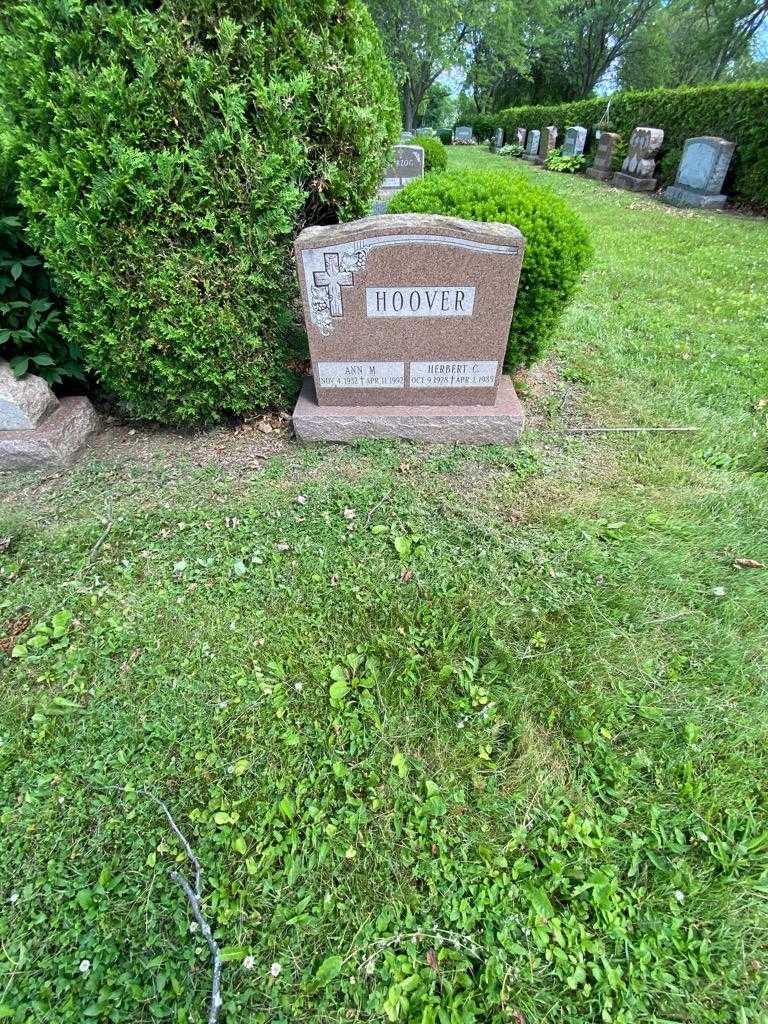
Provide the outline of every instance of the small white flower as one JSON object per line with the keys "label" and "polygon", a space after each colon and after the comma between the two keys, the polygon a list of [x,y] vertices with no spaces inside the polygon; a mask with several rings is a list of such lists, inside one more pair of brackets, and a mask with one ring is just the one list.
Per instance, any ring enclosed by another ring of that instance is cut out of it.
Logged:
{"label": "small white flower", "polygon": [[15,904],[18,900],[20,895],[16,892],[15,892],[10,895],[9,900],[10,904]]}
{"label": "small white flower", "polygon": [[700,842],[707,843],[710,841],[706,833],[700,832],[695,833]]}
{"label": "small white flower", "polygon": [[681,890],[676,890],[674,893],[675,898],[681,905],[685,899],[685,895]]}
{"label": "small white flower", "polygon": [[199,926],[195,921],[189,923],[189,932],[194,933],[198,930]]}
{"label": "small white flower", "polygon": [[282,970],[281,965],[277,962],[273,962],[270,968],[270,973],[272,977],[278,977]]}
{"label": "small white flower", "polygon": [[79,965],[79,971],[83,974],[87,974],[90,970],[91,966],[91,962],[87,959],[82,959]]}
{"label": "small white flower", "polygon": [[298,682],[294,684],[294,688],[296,692],[301,692],[303,689],[303,683],[299,682]]}
{"label": "small white flower", "polygon": [[713,596],[718,597],[724,597],[726,594],[726,590],[723,586],[719,586],[712,589]]}
{"label": "small white flower", "polygon": [[254,969],[256,963],[254,955],[249,955],[244,958],[243,963],[244,969],[249,971]]}
{"label": "small white flower", "polygon": [[64,796],[60,796],[59,795],[58,800],[59,805],[63,805],[65,802],[65,798]]}

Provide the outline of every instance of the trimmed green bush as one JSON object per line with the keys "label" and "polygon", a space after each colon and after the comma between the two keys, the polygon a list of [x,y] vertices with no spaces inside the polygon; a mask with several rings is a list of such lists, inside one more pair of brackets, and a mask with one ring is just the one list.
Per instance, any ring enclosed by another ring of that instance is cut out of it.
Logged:
{"label": "trimmed green bush", "polygon": [[0,97],[23,146],[19,162],[21,200],[28,214],[31,241],[41,251],[68,303],[68,337],[79,342],[89,365],[108,389],[140,415],[177,423],[207,421],[286,401],[297,380],[288,368],[298,336],[292,239],[303,226],[364,215],[376,190],[389,147],[399,136],[399,111],[392,77],[373,23],[360,0],[302,0],[276,5],[266,0],[111,0],[63,3],[58,0],[8,0],[0,14]]}
{"label": "trimmed green bush", "polygon": [[523,175],[504,172],[449,173],[430,175],[409,185],[398,193],[389,205],[389,213],[412,212],[442,214],[476,221],[509,223],[520,229],[526,240],[525,255],[505,363],[508,370],[533,363],[540,357],[567,302],[572,298],[591,255],[591,246],[585,226],[565,202],[549,190],[530,183]]}
{"label": "trimmed green bush", "polygon": [[447,166],[447,154],[444,145],[435,138],[420,136],[416,141],[418,145],[423,146],[425,157],[425,171],[444,171]]}
{"label": "trimmed green bush", "polygon": [[705,135],[719,136],[735,142],[737,146],[724,190],[738,200],[768,206],[768,147],[765,143],[765,126],[768,122],[768,82],[762,82],[734,83],[614,94],[610,103],[610,125],[603,122],[608,102],[604,96],[552,106],[526,106],[506,109],[492,115],[480,115],[468,120],[477,134],[482,136],[501,126],[508,134],[518,127],[535,128],[556,125],[561,133],[570,125],[598,126],[620,133],[627,140],[635,126],[644,125],[662,128],[665,133],[659,167],[661,181],[666,184],[674,179],[683,145],[687,138]]}

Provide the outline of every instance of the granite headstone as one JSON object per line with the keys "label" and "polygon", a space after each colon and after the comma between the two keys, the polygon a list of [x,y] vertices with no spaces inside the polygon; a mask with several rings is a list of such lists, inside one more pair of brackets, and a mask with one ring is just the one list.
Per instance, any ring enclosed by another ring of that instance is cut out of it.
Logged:
{"label": "granite headstone", "polygon": [[586,174],[589,178],[606,181],[613,175],[612,165],[616,148],[620,140],[620,136],[616,133],[602,132],[599,139],[596,154],[592,166],[587,169]]}
{"label": "granite headstone", "polygon": [[661,147],[664,137],[664,131],[656,128],[638,126],[634,130],[630,138],[628,155],[623,162],[621,170],[613,175],[612,184],[617,187],[636,192],[645,191],[650,192],[655,191],[657,184],[655,173],[655,157]]}
{"label": "granite headstone", "polygon": [[504,143],[504,133],[503,129],[499,127],[495,129],[493,139],[493,143],[494,149],[498,150],[502,148]]}
{"label": "granite headstone", "polygon": [[454,133],[454,141],[461,143],[469,143],[473,141],[473,131],[471,127],[467,126],[460,126],[455,128]]}
{"label": "granite headstone", "polygon": [[564,140],[561,152],[563,156],[577,156],[583,154],[585,147],[587,135],[587,130],[584,126],[570,126],[566,131]]}
{"label": "granite headstone", "polygon": [[538,156],[541,133],[538,129],[528,131],[525,149],[523,155],[523,159],[530,161],[538,160]]}
{"label": "granite headstone", "polygon": [[510,380],[501,374],[517,289],[525,241],[520,232],[511,225],[473,222],[435,215],[406,214],[372,217],[340,225],[306,228],[298,237],[295,248],[314,378],[306,383],[294,414],[294,429],[302,439],[346,440],[360,436],[401,437],[426,440],[478,442],[515,440],[522,428],[523,414]]}
{"label": "granite headstone", "polygon": [[527,129],[523,127],[518,127],[516,130],[516,143],[525,149],[526,144]]}
{"label": "granite headstone", "polygon": [[684,147],[681,162],[677,172],[675,183],[665,190],[662,197],[665,201],[674,205],[703,208],[723,208],[728,198],[721,192],[735,147],[734,143],[718,137],[696,137],[686,140]]}
{"label": "granite headstone", "polygon": [[400,144],[393,147],[392,158],[386,169],[373,204],[373,214],[379,214],[385,212],[389,202],[397,192],[414,179],[423,177],[424,171],[424,150],[421,146]]}
{"label": "granite headstone", "polygon": [[42,378],[32,374],[17,379],[6,361],[0,359],[0,471],[6,471],[66,465],[74,459],[97,427],[97,417],[90,402],[85,397],[66,397],[59,400]]}

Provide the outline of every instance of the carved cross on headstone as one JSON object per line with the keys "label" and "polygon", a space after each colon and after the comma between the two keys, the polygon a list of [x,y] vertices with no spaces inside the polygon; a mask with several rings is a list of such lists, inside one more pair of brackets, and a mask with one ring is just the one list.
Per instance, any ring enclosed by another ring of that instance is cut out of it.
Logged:
{"label": "carved cross on headstone", "polygon": [[324,253],[325,271],[315,271],[313,275],[315,286],[327,288],[329,297],[329,308],[331,316],[342,316],[343,312],[341,297],[341,287],[353,285],[353,276],[351,272],[346,272],[341,269],[339,253]]}

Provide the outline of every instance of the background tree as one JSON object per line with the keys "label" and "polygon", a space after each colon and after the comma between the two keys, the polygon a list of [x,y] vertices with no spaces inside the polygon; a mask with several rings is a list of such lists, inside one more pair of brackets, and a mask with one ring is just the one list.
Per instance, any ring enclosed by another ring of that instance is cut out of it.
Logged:
{"label": "background tree", "polygon": [[368,6],[378,27],[392,63],[399,91],[405,130],[412,130],[419,110],[422,106],[429,90],[444,70],[463,61],[462,47],[466,31],[464,16],[465,0],[368,0]]}
{"label": "background tree", "polygon": [[438,81],[432,84],[428,90],[418,114],[418,121],[420,126],[427,126],[435,128],[452,126],[456,117],[457,99],[446,85]]}
{"label": "background tree", "polygon": [[673,0],[660,8],[637,33],[623,55],[618,76],[621,87],[630,89],[701,84],[737,78],[748,78],[760,73],[760,62],[753,59],[752,48],[757,34],[768,18],[768,0]]}

